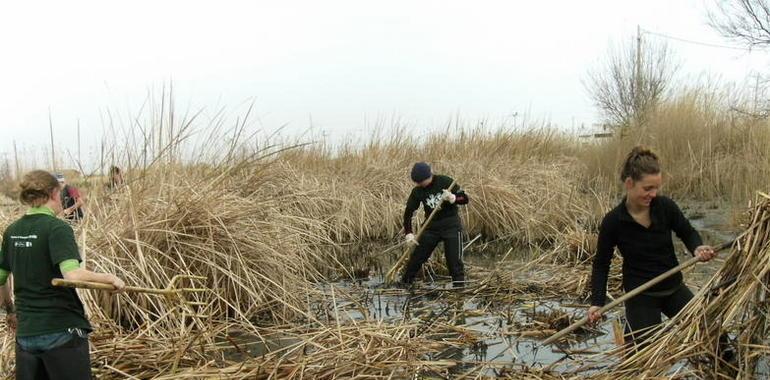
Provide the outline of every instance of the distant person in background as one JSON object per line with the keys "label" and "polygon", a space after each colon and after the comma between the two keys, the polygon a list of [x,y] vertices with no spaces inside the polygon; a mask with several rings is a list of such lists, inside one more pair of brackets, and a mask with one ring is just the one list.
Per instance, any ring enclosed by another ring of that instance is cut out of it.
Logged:
{"label": "distant person in background", "polygon": [[62,214],[66,220],[76,222],[82,220],[84,213],[83,207],[85,203],[77,187],[67,184],[65,176],[62,174],[56,174],[56,178],[61,188],[61,194],[60,198],[62,203]]}
{"label": "distant person in background", "polygon": [[116,166],[111,166],[109,172],[109,179],[106,185],[106,190],[115,190],[121,187],[124,183],[122,172],[120,168]]}

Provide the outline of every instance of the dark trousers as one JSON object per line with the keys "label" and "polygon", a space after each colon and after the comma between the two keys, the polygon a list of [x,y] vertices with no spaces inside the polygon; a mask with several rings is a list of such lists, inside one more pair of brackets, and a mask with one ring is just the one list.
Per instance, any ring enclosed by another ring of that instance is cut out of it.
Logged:
{"label": "dark trousers", "polygon": [[55,348],[45,351],[37,351],[33,352],[25,351],[16,344],[16,379],[23,380],[91,380],[91,369],[88,339],[75,337],[68,342]]}
{"label": "dark trousers", "polygon": [[408,284],[413,282],[414,278],[421,267],[431,256],[438,243],[443,242],[447,265],[455,287],[462,286],[465,279],[464,272],[464,266],[462,260],[462,229],[457,227],[434,230],[432,229],[425,230],[418,242],[408,261],[402,278],[402,282]]}
{"label": "dark trousers", "polygon": [[659,325],[662,321],[661,314],[665,314],[669,319],[673,317],[686,306],[686,305],[693,297],[693,293],[682,283],[674,292],[668,295],[650,295],[643,293],[625,302],[626,316],[631,332],[632,339],[636,345],[644,345],[644,341],[653,327]]}

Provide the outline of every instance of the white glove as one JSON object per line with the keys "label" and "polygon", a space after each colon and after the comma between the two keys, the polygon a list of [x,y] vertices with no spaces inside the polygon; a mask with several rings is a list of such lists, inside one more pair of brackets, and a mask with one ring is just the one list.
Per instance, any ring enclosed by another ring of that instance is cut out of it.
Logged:
{"label": "white glove", "polygon": [[456,200],[456,195],[455,195],[448,190],[444,189],[443,192],[442,196],[442,200],[449,202],[450,204],[454,204]]}
{"label": "white glove", "polygon": [[418,245],[418,243],[413,233],[409,233],[405,235],[405,238],[406,244],[411,245]]}

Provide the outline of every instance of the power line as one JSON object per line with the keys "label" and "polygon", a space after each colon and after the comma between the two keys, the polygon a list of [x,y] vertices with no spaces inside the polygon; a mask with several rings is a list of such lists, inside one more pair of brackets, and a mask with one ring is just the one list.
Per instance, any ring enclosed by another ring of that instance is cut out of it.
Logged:
{"label": "power line", "polygon": [[642,31],[646,34],[657,36],[663,38],[674,40],[681,42],[686,43],[708,47],[715,48],[727,49],[745,51],[749,52],[754,51],[750,48],[745,48],[733,46],[722,45],[697,41],[681,38],[661,33],[648,30],[642,28]]}

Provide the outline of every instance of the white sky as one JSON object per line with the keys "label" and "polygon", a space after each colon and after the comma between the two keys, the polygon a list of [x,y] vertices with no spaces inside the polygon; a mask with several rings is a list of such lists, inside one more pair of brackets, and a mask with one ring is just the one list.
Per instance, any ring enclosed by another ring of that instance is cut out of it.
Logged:
{"label": "white sky", "polygon": [[[103,132],[100,114],[107,109],[120,112],[136,111],[150,92],[173,80],[179,108],[215,110],[225,105],[233,120],[253,98],[260,127],[270,131],[288,123],[283,133],[297,135],[307,131],[311,117],[315,128],[339,139],[345,136],[359,137],[378,120],[388,120],[395,115],[416,134],[443,128],[447,120],[458,113],[466,120],[503,120],[516,112],[565,127],[596,122],[598,117],[581,83],[587,70],[604,58],[609,44],[634,38],[636,26],[687,39],[727,45],[706,23],[705,5],[711,0],[493,1],[207,1],[50,1],[3,2],[0,8],[0,156],[12,152],[13,140],[26,152],[48,146],[48,111],[50,107],[57,144],[74,150],[77,119],[81,124],[84,155],[93,153]],[[728,81],[740,81],[750,72],[767,68],[768,56],[764,53],[716,49],[670,41],[670,46],[682,62],[682,73],[694,76],[706,72]]]}

